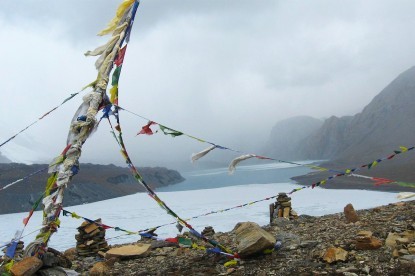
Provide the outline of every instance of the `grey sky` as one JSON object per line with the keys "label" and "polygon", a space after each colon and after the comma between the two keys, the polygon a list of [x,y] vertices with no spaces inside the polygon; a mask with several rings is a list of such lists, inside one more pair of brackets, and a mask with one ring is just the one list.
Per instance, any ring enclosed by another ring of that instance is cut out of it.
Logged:
{"label": "grey sky", "polygon": [[[167,0],[142,0],[127,53],[120,82],[120,105],[130,110],[187,133],[248,152],[256,152],[267,138],[273,125],[279,120],[298,115],[320,117],[352,115],[360,111],[384,87],[400,73],[415,64],[415,30],[415,1],[317,1]],[[112,18],[119,1],[87,0],[62,1],[42,0],[21,1],[3,0],[0,4],[0,35],[2,39],[1,95],[0,142],[6,139],[94,79],[96,73],[93,64],[96,58],[84,58],[83,53],[105,43],[109,37],[100,38],[95,35]],[[19,162],[49,161],[64,148],[69,122],[82,98],[77,97],[10,143],[0,149],[9,159]],[[191,154],[207,146],[183,137],[171,138],[166,136],[140,137],[133,136],[146,121],[122,112],[124,135],[133,161],[139,165],[165,164],[164,160],[172,159],[179,163],[186,162]],[[85,145],[81,161],[86,162],[123,164],[105,121],[98,131]]]}

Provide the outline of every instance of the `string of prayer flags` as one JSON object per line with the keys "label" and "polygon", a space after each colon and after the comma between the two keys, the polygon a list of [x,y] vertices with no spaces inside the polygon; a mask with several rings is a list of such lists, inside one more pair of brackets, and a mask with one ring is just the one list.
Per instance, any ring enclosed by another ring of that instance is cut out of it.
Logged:
{"label": "string of prayer flags", "polygon": [[[394,152],[395,154],[390,155],[387,157],[377,159],[369,164],[365,164],[355,168],[351,169],[347,169],[343,172],[330,176],[323,180],[312,184],[311,186],[304,186],[300,188],[294,189],[289,193],[287,194],[291,194],[293,193],[310,187],[314,188],[321,185],[322,183],[333,179],[337,177],[348,175],[356,176],[360,177],[369,178],[375,181],[375,185],[377,186],[382,184],[391,183],[395,183],[396,181],[391,180],[383,178],[366,177],[361,175],[354,174],[354,172],[360,171],[364,168],[368,168],[368,169],[372,168],[381,162],[385,160],[389,160],[391,159],[396,155],[413,150],[415,146],[409,147],[400,146],[400,151],[395,150]],[[400,185],[399,182],[398,185]]]}
{"label": "string of prayer flags", "polygon": [[80,91],[72,94],[67,98],[60,104],[56,106],[37,119],[37,120],[28,125],[24,128],[6,140],[0,144],[0,148],[1,147],[6,144],[31,127],[50,114],[64,104],[73,98],[77,95],[85,89],[83,89]]}
{"label": "string of prayer flags", "polygon": [[[167,242],[180,244],[181,246],[188,247],[193,249],[206,251],[208,253],[222,254],[235,260],[240,258],[237,253],[233,254],[226,252],[222,250],[217,242],[214,244],[218,247],[208,249],[204,246],[201,246],[197,244],[190,239],[185,238],[181,237],[177,238],[158,238],[154,231],[163,226],[169,225],[175,223],[170,223],[163,225],[151,228],[144,230],[135,231],[131,231],[115,226],[110,226],[88,218],[76,215],[72,215],[75,213],[67,210],[63,209],[63,216],[70,217],[78,219],[82,219],[90,223],[92,223],[107,230],[108,229],[112,229],[126,233],[125,235],[140,235],[141,237],[148,238],[161,241],[167,241]],[[204,237],[196,231],[191,229],[191,233],[200,238]],[[113,238],[108,238],[107,241]]]}
{"label": "string of prayer flags", "polygon": [[[108,86],[115,59],[123,45],[125,40],[126,32],[131,30],[133,20],[139,4],[139,0],[124,0],[118,8],[115,17],[109,24],[107,28],[100,32],[101,35],[112,33],[110,41],[94,50],[86,53],[89,55],[100,55],[95,64],[98,72],[97,79],[85,87],[92,87],[93,91],[83,97],[83,102],[75,113],[69,129],[67,144],[70,145],[68,150],[59,164],[60,169],[52,173],[48,179],[43,201],[44,206],[42,228],[35,241],[29,245],[29,254],[41,257],[46,250],[47,246],[52,234],[56,232],[60,224],[59,218],[62,208],[64,193],[67,186],[79,169],[79,161],[84,143],[96,129],[101,120],[97,121],[96,116],[99,110],[106,105],[108,97],[106,93]],[[111,90],[111,97],[112,103],[118,103],[118,83],[122,65],[121,63],[115,70],[112,79],[113,86]],[[109,109],[103,111],[109,115]]]}
{"label": "string of prayer flags", "polygon": [[[123,140],[121,128],[120,119],[118,111],[118,105],[114,105],[115,111],[113,112],[116,119],[117,124],[115,127],[119,135],[114,135],[114,137],[121,149],[121,152],[130,170],[137,182],[143,186],[146,190],[149,196],[155,200],[159,205],[163,209],[170,215],[174,217],[179,224],[186,227],[193,233],[198,237],[211,244],[220,247],[222,251],[229,253],[231,251],[217,242],[209,239],[204,236],[200,234],[190,225],[184,220],[177,215],[165,202],[161,200],[158,196],[149,186],[144,180],[139,173],[132,162],[129,156]],[[160,130],[166,135],[170,135],[173,137],[183,135],[183,133],[159,124]],[[139,4],[138,0],[134,5],[133,12]],[[108,119],[111,127],[114,134],[115,132],[113,128],[109,118]],[[118,79],[119,77],[119,71],[117,76],[115,78]],[[150,128],[151,123],[147,126]],[[133,20],[134,16],[131,16],[132,20]],[[118,98],[118,90],[117,92],[117,100]],[[144,132],[146,132],[146,128],[144,128]],[[118,80],[116,85],[118,87]],[[113,75],[114,80],[114,74]]]}
{"label": "string of prayer flags", "polygon": [[[159,124],[160,128],[165,135],[170,135],[174,137],[183,135],[200,142],[209,144],[216,147],[216,148],[230,151],[240,153],[244,152],[227,147],[222,146],[194,136],[184,133],[185,132],[175,130]],[[264,156],[256,155],[256,159],[270,160],[281,163],[285,163],[299,166],[303,166],[308,167],[315,170],[326,171],[338,172],[338,171],[318,166],[309,164],[305,164],[289,161],[282,160]],[[150,122],[154,121],[143,116],[121,107],[117,104],[117,108],[127,112]],[[148,123],[147,125],[143,126],[139,134],[147,134],[144,130],[148,127]],[[194,153],[191,157],[193,161],[193,156],[198,155]],[[153,131],[149,131],[149,135],[153,134]],[[200,159],[204,155],[196,159]]]}
{"label": "string of prayer flags", "polygon": [[48,167],[41,169],[31,173],[28,175],[27,175],[24,177],[14,181],[0,188],[0,191],[4,190],[11,187],[12,186],[27,179],[40,173],[48,169]]}

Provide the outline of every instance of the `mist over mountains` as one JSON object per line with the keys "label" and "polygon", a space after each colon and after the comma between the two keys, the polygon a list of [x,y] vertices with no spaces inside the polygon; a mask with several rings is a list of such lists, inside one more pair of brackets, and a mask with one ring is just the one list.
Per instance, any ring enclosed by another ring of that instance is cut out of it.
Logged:
{"label": "mist over mountains", "polygon": [[0,163],[10,163],[11,162],[6,156],[2,155],[1,151],[0,154]]}
{"label": "mist over mountains", "polygon": [[[276,158],[285,158],[291,160],[330,160],[324,164],[337,168],[345,168],[351,166],[357,166],[391,154],[401,146],[412,146],[415,142],[415,129],[412,124],[415,117],[415,66],[401,74],[386,87],[359,113],[353,116],[338,117],[332,116],[319,125],[319,120],[308,117],[298,117],[279,122],[274,127],[264,152]],[[393,177],[407,181],[415,181],[415,174],[412,169],[415,162],[414,156],[409,153],[382,164],[382,168],[376,171],[384,177]],[[368,174],[372,174],[376,170],[371,170]]]}

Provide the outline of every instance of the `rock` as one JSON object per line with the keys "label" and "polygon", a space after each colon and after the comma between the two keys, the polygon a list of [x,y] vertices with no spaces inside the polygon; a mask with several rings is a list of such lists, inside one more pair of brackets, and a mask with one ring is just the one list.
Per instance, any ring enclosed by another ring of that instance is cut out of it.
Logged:
{"label": "rock", "polygon": [[110,249],[110,250],[106,252],[106,258],[108,259],[114,257],[122,259],[127,259],[138,258],[147,256],[150,250],[151,245],[149,244],[136,244],[134,245],[129,245]]}
{"label": "rock", "polygon": [[386,239],[385,244],[387,246],[392,249],[394,249],[396,246],[397,245],[396,242],[397,239],[401,237],[400,236],[398,233],[389,233]]}
{"label": "rock", "polygon": [[93,265],[93,266],[89,271],[89,272],[91,276],[95,276],[108,275],[109,273],[110,267],[104,262],[98,262]]}
{"label": "rock", "polygon": [[42,267],[43,263],[41,260],[36,257],[26,257],[21,261],[15,264],[11,269],[11,273],[16,276],[27,276],[35,274],[38,270]]}
{"label": "rock", "polygon": [[290,210],[290,208],[289,207],[285,207],[283,210],[283,217],[287,219],[289,218]]}
{"label": "rock", "polygon": [[36,274],[40,276],[66,276],[68,275],[66,271],[63,268],[59,267],[50,267],[52,268],[47,268],[39,270]]}
{"label": "rock", "polygon": [[245,222],[243,223],[238,223],[232,231],[236,234],[237,248],[238,253],[241,257],[245,257],[261,253],[267,249],[272,249],[276,243],[276,239],[272,235],[261,228],[258,224],[251,222]]}
{"label": "rock", "polygon": [[390,232],[387,237],[385,242],[386,246],[387,246],[392,249],[396,248],[399,245],[403,244],[405,245],[411,243],[415,238],[415,231],[411,230],[408,230],[401,233],[398,233]]}
{"label": "rock", "polygon": [[73,261],[75,259],[76,255],[77,251],[76,253],[76,248],[72,248],[65,250],[63,254],[68,260]]}
{"label": "rock", "polygon": [[43,256],[42,260],[43,262],[43,266],[48,267],[50,267],[57,266],[59,262],[59,258],[52,253],[50,252],[46,252]]}
{"label": "rock", "polygon": [[175,243],[167,241],[157,240],[153,240],[151,243],[151,249],[161,248],[168,247],[179,247],[178,243]]}
{"label": "rock", "polygon": [[318,241],[314,241],[310,240],[311,241],[304,241],[300,243],[299,247],[302,248],[312,248],[318,245]]}
{"label": "rock", "polygon": [[356,238],[355,242],[356,250],[374,250],[379,248],[382,246],[382,242],[378,239],[372,236],[372,232],[370,231],[359,231]]}
{"label": "rock", "polygon": [[341,248],[331,247],[326,250],[323,256],[323,260],[328,263],[330,264],[339,261],[346,261],[348,256],[348,252],[345,250]]}
{"label": "rock", "polygon": [[402,260],[407,261],[415,263],[415,255],[405,255],[399,258]]}
{"label": "rock", "polygon": [[352,204],[348,203],[344,208],[344,214],[348,223],[354,223],[358,221],[359,219],[359,218]]}

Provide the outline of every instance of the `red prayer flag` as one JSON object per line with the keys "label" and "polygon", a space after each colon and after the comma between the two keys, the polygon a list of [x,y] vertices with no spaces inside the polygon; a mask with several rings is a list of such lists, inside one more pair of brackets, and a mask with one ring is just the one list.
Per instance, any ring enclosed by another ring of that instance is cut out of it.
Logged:
{"label": "red prayer flag", "polygon": [[178,239],[176,238],[166,238],[165,241],[173,243],[178,243]]}
{"label": "red prayer flag", "polygon": [[375,186],[379,186],[383,184],[386,184],[394,182],[395,181],[388,179],[384,178],[380,178],[374,177],[371,179],[376,182],[374,184]]}
{"label": "red prayer flag", "polygon": [[99,225],[104,229],[108,229],[115,228],[104,224]]}
{"label": "red prayer flag", "polygon": [[151,125],[155,125],[158,124],[152,121],[149,121],[146,125],[142,127],[141,131],[137,133],[137,135],[144,134],[149,135],[153,135],[153,132],[151,128],[150,129]]}
{"label": "red prayer flag", "polygon": [[120,49],[115,60],[114,59],[114,64],[116,64],[118,68],[123,62],[127,46],[126,44],[124,47]]}
{"label": "red prayer flag", "polygon": [[255,157],[258,159],[270,160],[274,160],[272,159],[267,157],[256,155]]}
{"label": "red prayer flag", "polygon": [[31,210],[28,216],[29,217],[24,218],[23,221],[24,226],[26,226],[28,223],[34,211],[35,210]]}

